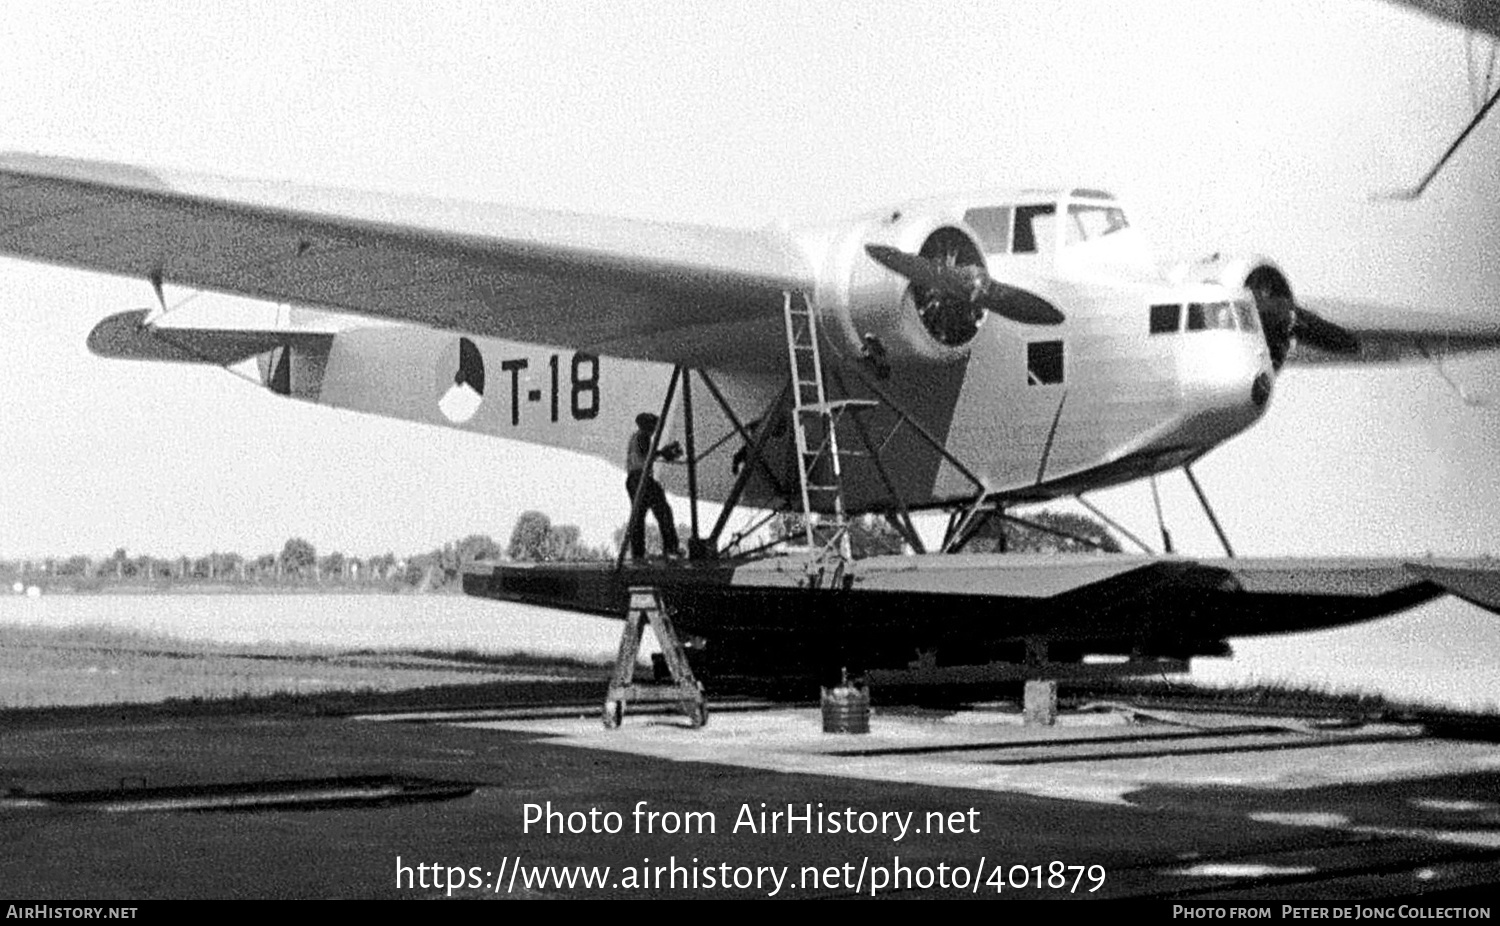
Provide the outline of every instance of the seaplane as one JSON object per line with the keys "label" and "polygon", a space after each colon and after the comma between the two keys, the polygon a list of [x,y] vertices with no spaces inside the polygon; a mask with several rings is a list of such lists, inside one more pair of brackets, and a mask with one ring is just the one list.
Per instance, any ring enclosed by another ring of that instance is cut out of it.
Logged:
{"label": "seaplane", "polygon": [[[1500,347],[1500,323],[1300,299],[1277,262],[1264,256],[1216,254],[1163,268],[1121,201],[1095,186],[979,190],[901,202],[818,227],[714,228],[261,182],[26,154],[0,155],[0,254],[139,279],[153,288],[155,305],[105,317],[87,339],[101,357],[252,368],[262,387],[290,399],[531,443],[621,464],[621,449],[643,410],[654,414],[647,468],[689,507],[689,556],[609,563],[478,563],[464,574],[467,594],[627,619],[605,721],[618,725],[625,701],[646,696],[629,678],[645,625],[662,636],[670,692],[699,724],[708,716],[683,641],[776,669],[961,672],[1028,680],[1185,670],[1192,657],[1227,654],[1229,638],[1328,628],[1396,613],[1448,593],[1500,612],[1500,569],[1484,563],[1426,559],[1254,559],[1235,556],[1191,467],[1267,414],[1287,365],[1412,361]],[[1192,557],[1150,547],[1088,500],[1089,493],[1179,470],[1186,474],[1224,546],[1223,557]],[[1138,545],[1141,553],[1104,555],[959,554],[1022,505],[1075,498]],[[167,284],[294,306],[276,325],[216,327],[179,321],[162,293]],[[866,514],[882,517],[906,542],[902,554],[853,557],[847,525]],[[795,547],[760,548],[760,529],[727,530],[734,511],[796,515]],[[941,542],[925,542],[913,515],[947,513]],[[639,491],[629,519],[645,516]]]}

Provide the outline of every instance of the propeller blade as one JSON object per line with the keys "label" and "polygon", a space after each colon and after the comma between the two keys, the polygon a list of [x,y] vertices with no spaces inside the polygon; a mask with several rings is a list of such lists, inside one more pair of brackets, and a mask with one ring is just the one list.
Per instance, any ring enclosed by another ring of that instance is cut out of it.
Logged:
{"label": "propeller blade", "polygon": [[868,255],[878,263],[908,280],[915,286],[967,301],[981,308],[1016,322],[1027,324],[1052,325],[1061,323],[1065,318],[1062,312],[1045,300],[1023,289],[996,282],[981,268],[970,266],[952,266],[884,245],[868,244],[865,249]]}
{"label": "propeller blade", "polygon": [[925,289],[937,290],[947,294],[969,298],[973,290],[972,278],[967,274],[915,254],[910,254],[889,246],[870,244],[865,249],[869,256],[886,268],[909,280],[912,284]]}
{"label": "propeller blade", "polygon": [[1056,325],[1065,321],[1065,315],[1048,301],[1026,290],[987,279],[987,286],[975,301],[983,308],[1000,316],[1019,323],[1035,325]]}

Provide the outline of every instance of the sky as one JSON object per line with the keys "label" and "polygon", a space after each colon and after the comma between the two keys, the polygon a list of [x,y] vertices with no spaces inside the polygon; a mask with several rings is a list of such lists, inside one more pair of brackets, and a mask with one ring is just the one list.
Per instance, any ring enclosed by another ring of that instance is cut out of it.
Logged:
{"label": "sky", "polygon": [[[1164,256],[1190,257],[1217,250],[1273,255],[1302,296],[1353,299],[1482,318],[1500,315],[1500,121],[1483,125],[1419,204],[1370,203],[1368,193],[1416,180],[1472,114],[1462,31],[1376,1],[1179,3],[951,4],[939,16],[923,3],[756,3],[683,6],[679,3],[8,3],[0,45],[0,148],[252,177],[656,219],[745,226],[834,217],[947,190],[1053,182],[1114,188]],[[307,406],[271,396],[220,370],[108,361],[87,354],[84,336],[103,315],[152,303],[147,283],[0,259],[0,556],[276,550],[292,534],[357,555],[421,550],[476,531],[505,538],[518,513],[534,507],[604,543],[627,513],[620,471],[602,463],[489,438]],[[1294,370],[1281,378],[1267,418],[1195,468],[1239,553],[1494,553],[1500,532],[1499,411],[1468,408],[1429,365],[1399,368]],[[1218,548],[1182,478],[1161,482],[1179,549],[1212,555]],[[1143,536],[1155,530],[1146,487],[1104,492],[1097,500]],[[1500,359],[1453,362],[1446,371],[1473,393],[1500,392]]]}

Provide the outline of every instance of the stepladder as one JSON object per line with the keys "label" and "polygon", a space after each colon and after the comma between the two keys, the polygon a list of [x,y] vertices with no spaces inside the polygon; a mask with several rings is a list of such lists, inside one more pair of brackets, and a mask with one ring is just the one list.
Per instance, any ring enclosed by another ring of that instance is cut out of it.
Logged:
{"label": "stepladder", "polygon": [[[702,685],[692,673],[681,641],[676,632],[658,589],[646,585],[629,588],[629,602],[614,669],[604,705],[603,722],[607,730],[621,726],[627,703],[674,703],[687,717],[691,726],[700,727],[707,723],[707,704]],[[644,632],[648,625],[657,639],[667,671],[668,681],[642,684],[635,682],[635,674]]]}

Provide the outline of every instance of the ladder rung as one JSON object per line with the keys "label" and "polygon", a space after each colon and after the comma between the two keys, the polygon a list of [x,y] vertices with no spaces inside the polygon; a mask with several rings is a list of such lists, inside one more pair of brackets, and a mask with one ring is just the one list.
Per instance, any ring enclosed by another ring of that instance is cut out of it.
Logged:
{"label": "ladder rung", "polygon": [[815,412],[828,415],[843,411],[856,411],[877,405],[878,403],[866,400],[850,399],[839,399],[801,405],[798,410],[805,412]]}

